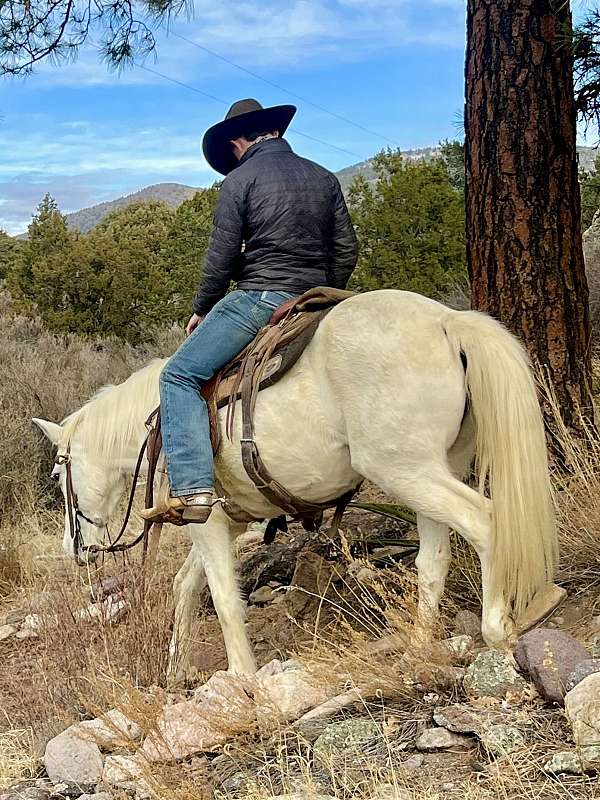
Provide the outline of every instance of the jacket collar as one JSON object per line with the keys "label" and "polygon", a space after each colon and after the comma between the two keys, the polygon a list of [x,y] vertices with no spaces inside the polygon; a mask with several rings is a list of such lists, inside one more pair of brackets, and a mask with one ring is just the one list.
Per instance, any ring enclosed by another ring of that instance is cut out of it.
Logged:
{"label": "jacket collar", "polygon": [[267,153],[273,153],[292,152],[292,148],[286,140],[281,138],[275,139],[268,139],[251,146],[242,157],[238,163],[238,166],[244,163],[250,158],[256,155]]}

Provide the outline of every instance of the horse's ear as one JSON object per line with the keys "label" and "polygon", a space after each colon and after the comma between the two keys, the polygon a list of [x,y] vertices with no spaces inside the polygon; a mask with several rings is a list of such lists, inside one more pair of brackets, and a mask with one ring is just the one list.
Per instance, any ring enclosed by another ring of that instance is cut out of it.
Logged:
{"label": "horse's ear", "polygon": [[52,444],[56,445],[59,443],[62,431],[61,426],[55,423],[38,418],[33,418],[32,422],[40,428]]}

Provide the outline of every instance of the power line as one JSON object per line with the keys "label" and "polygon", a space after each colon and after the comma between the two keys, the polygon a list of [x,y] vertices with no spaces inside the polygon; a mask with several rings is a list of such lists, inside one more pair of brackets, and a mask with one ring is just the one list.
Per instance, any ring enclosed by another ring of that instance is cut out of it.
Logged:
{"label": "power line", "polygon": [[136,63],[137,67],[145,71],[153,74],[181,87],[188,89],[197,93],[214,101],[227,105],[226,101],[176,79],[166,75],[142,64]]}
{"label": "power line", "polygon": [[[227,106],[228,102],[223,99],[199,89],[186,83],[146,66],[136,62],[137,67],[174,84],[199,94],[207,98]],[[309,140],[331,148],[360,160],[365,160],[364,156],[303,132],[293,127],[288,129],[295,134]]]}
{"label": "power line", "polygon": [[292,97],[358,129],[370,135],[380,139],[397,147],[401,147],[398,143],[386,136],[371,130],[352,120],[291,91],[284,87],[210,49],[180,34],[171,31],[171,35],[176,37],[233,67]]}

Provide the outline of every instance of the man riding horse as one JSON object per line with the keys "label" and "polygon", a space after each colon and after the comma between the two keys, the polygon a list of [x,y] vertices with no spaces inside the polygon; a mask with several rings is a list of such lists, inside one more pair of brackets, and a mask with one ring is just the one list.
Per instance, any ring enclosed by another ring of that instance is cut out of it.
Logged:
{"label": "man riding horse", "polygon": [[[358,249],[356,237],[337,177],[328,170],[295,154],[283,136],[297,110],[292,104],[265,108],[254,99],[235,102],[223,120],[206,131],[202,146],[208,164],[226,177],[220,189],[210,243],[205,258],[202,280],[193,303],[193,313],[186,327],[187,338],[165,366],[160,377],[161,428],[170,489],[156,506],[143,512],[144,517],[154,522],[177,520],[184,523],[206,523],[216,499],[208,410],[199,390],[213,375],[247,346],[280,305],[316,286],[344,288],[356,265]],[[236,290],[227,293],[231,282],[236,282]]]}

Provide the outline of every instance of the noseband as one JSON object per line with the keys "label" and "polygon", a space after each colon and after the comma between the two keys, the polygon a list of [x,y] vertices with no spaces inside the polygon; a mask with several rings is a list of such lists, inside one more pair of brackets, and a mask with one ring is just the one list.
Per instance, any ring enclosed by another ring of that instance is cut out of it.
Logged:
{"label": "noseband", "polygon": [[75,555],[94,546],[86,546],[84,543],[81,528],[81,519],[98,528],[107,528],[106,524],[99,524],[83,513],[79,507],[77,496],[74,490],[72,474],[72,462],[69,442],[66,452],[58,455],[55,459],[55,464],[66,468],[66,503],[71,539],[73,543]]}

